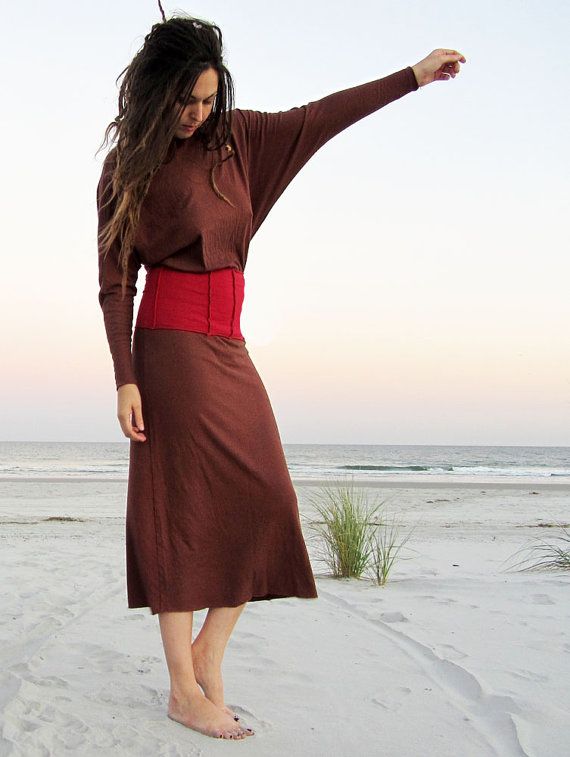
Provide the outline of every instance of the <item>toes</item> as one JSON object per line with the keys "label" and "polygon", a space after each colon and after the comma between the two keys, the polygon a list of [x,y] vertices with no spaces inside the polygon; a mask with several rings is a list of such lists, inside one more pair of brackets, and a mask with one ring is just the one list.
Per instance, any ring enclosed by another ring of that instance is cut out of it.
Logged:
{"label": "toes", "polygon": [[229,739],[235,739],[240,738],[240,731],[234,731],[226,730],[222,732],[223,737]]}

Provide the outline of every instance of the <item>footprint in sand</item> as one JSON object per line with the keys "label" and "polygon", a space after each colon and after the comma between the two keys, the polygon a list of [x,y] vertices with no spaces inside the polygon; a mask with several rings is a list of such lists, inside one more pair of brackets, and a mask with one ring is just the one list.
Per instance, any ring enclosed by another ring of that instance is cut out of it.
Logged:
{"label": "footprint in sand", "polygon": [[388,623],[403,622],[408,622],[408,618],[400,612],[396,611],[397,612],[389,612],[381,613],[380,617],[383,621]]}
{"label": "footprint in sand", "polygon": [[261,634],[258,634],[247,631],[240,630],[238,629],[235,636],[232,637],[232,641],[238,639],[241,641],[252,641],[256,642],[264,638]]}
{"label": "footprint in sand", "polygon": [[532,671],[523,669],[516,671],[509,671],[509,675],[518,679],[528,680],[539,683],[545,682],[549,680],[549,677],[541,674],[536,673]]}
{"label": "footprint in sand", "polygon": [[162,693],[158,689],[148,686],[133,684],[129,684],[124,681],[109,681],[93,692],[92,696],[95,701],[115,707],[124,707],[145,709],[147,710],[159,706],[163,703],[164,697]]}
{"label": "footprint in sand", "polygon": [[58,688],[67,689],[70,685],[68,681],[62,678],[55,676],[49,675],[47,676],[35,676],[33,679],[33,683],[38,686],[42,687],[51,688]]}
{"label": "footprint in sand", "polygon": [[396,687],[389,692],[393,698],[386,699],[386,694],[371,697],[371,701],[386,710],[393,712],[397,712],[402,707],[404,698],[411,693],[411,688],[403,686],[401,687]]}
{"label": "footprint in sand", "polygon": [[95,644],[91,644],[86,642],[77,642],[68,645],[67,649],[71,656],[77,660],[77,669],[83,669],[87,667],[93,672],[102,673],[132,673],[133,667],[133,663],[128,654],[120,653]]}
{"label": "footprint in sand", "polygon": [[441,657],[452,661],[460,659],[464,659],[467,655],[453,646],[447,644],[443,644],[435,647],[434,651]]}
{"label": "footprint in sand", "polygon": [[556,603],[546,594],[535,594],[531,597],[534,604],[545,605],[553,605]]}

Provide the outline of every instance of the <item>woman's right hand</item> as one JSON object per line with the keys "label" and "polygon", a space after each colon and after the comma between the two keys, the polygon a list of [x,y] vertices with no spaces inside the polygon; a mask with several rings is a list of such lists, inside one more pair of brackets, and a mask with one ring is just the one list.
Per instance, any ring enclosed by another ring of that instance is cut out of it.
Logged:
{"label": "woman's right hand", "polygon": [[460,63],[465,63],[466,59],[464,55],[453,49],[439,48],[432,51],[428,56],[418,63],[411,67],[414,72],[419,88],[435,81],[447,80],[450,78],[455,78],[460,72]]}
{"label": "woman's right hand", "polygon": [[144,424],[142,414],[142,405],[140,393],[137,385],[132,383],[120,385],[117,391],[117,415],[124,435],[134,441],[146,441],[146,437],[144,433]]}

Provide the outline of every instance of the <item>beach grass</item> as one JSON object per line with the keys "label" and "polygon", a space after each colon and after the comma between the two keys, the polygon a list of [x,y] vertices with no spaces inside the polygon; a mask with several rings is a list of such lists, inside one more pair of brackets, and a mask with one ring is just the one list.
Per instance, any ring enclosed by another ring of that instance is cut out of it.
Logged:
{"label": "beach grass", "polygon": [[570,571],[570,530],[567,524],[559,524],[560,534],[550,534],[548,539],[540,537],[533,544],[526,546],[515,552],[511,559],[517,555],[526,553],[526,557],[511,565],[506,569],[519,572],[538,571],[542,570],[563,571]]}
{"label": "beach grass", "polygon": [[337,480],[318,488],[316,492],[309,495],[308,499],[322,520],[310,521],[310,526],[321,538],[320,558],[327,566],[335,578],[360,578],[370,564],[372,549],[370,541],[370,529],[378,524],[372,520],[383,503],[379,502],[370,507],[365,488],[355,488],[353,482],[341,481]]}
{"label": "beach grass", "polygon": [[334,578],[361,578],[366,572],[377,585],[384,586],[401,549],[410,537],[411,531],[403,540],[399,541],[400,525],[393,516],[390,521],[377,515],[385,503],[376,497],[371,505],[368,499],[369,493],[365,487],[354,487],[354,479],[346,480],[335,479],[307,497],[321,519],[308,524],[320,536],[320,558],[328,567]]}
{"label": "beach grass", "polygon": [[[396,520],[395,516],[392,516],[391,521],[386,520],[375,528],[371,536],[371,569],[372,577],[376,584],[383,587],[387,582],[392,567],[401,550],[409,539],[414,529],[413,529],[398,543],[401,525]],[[400,556],[400,559],[411,559],[404,557]]]}

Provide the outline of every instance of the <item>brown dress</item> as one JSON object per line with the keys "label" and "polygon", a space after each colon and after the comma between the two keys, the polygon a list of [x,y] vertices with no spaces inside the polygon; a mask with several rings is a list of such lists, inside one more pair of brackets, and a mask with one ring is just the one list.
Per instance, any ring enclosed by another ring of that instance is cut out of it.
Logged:
{"label": "brown dress", "polygon": [[[226,155],[206,151],[198,139],[177,140],[173,157],[155,174],[144,202],[130,265],[127,295],[122,301],[116,246],[104,260],[99,256],[99,298],[114,366],[116,387],[135,382],[141,393],[146,442],[131,441],[126,514],[126,555],[128,607],[149,607],[152,614],[164,611],[186,611],[282,597],[317,598],[317,591],[301,528],[298,506],[270,401],[244,341],[223,336],[172,329],[133,328],[133,303],[139,270],[159,264],[183,271],[203,272],[228,267],[245,270],[249,242],[283,191],[312,155],[334,135],[385,105],[419,88],[411,66],[385,77],[338,92],[290,110],[272,113],[234,109],[230,155],[215,171],[216,185],[235,207],[217,197],[210,185],[210,166]],[[114,167],[110,156],[106,159],[97,190],[100,229],[109,217],[109,209],[100,208]]]}

